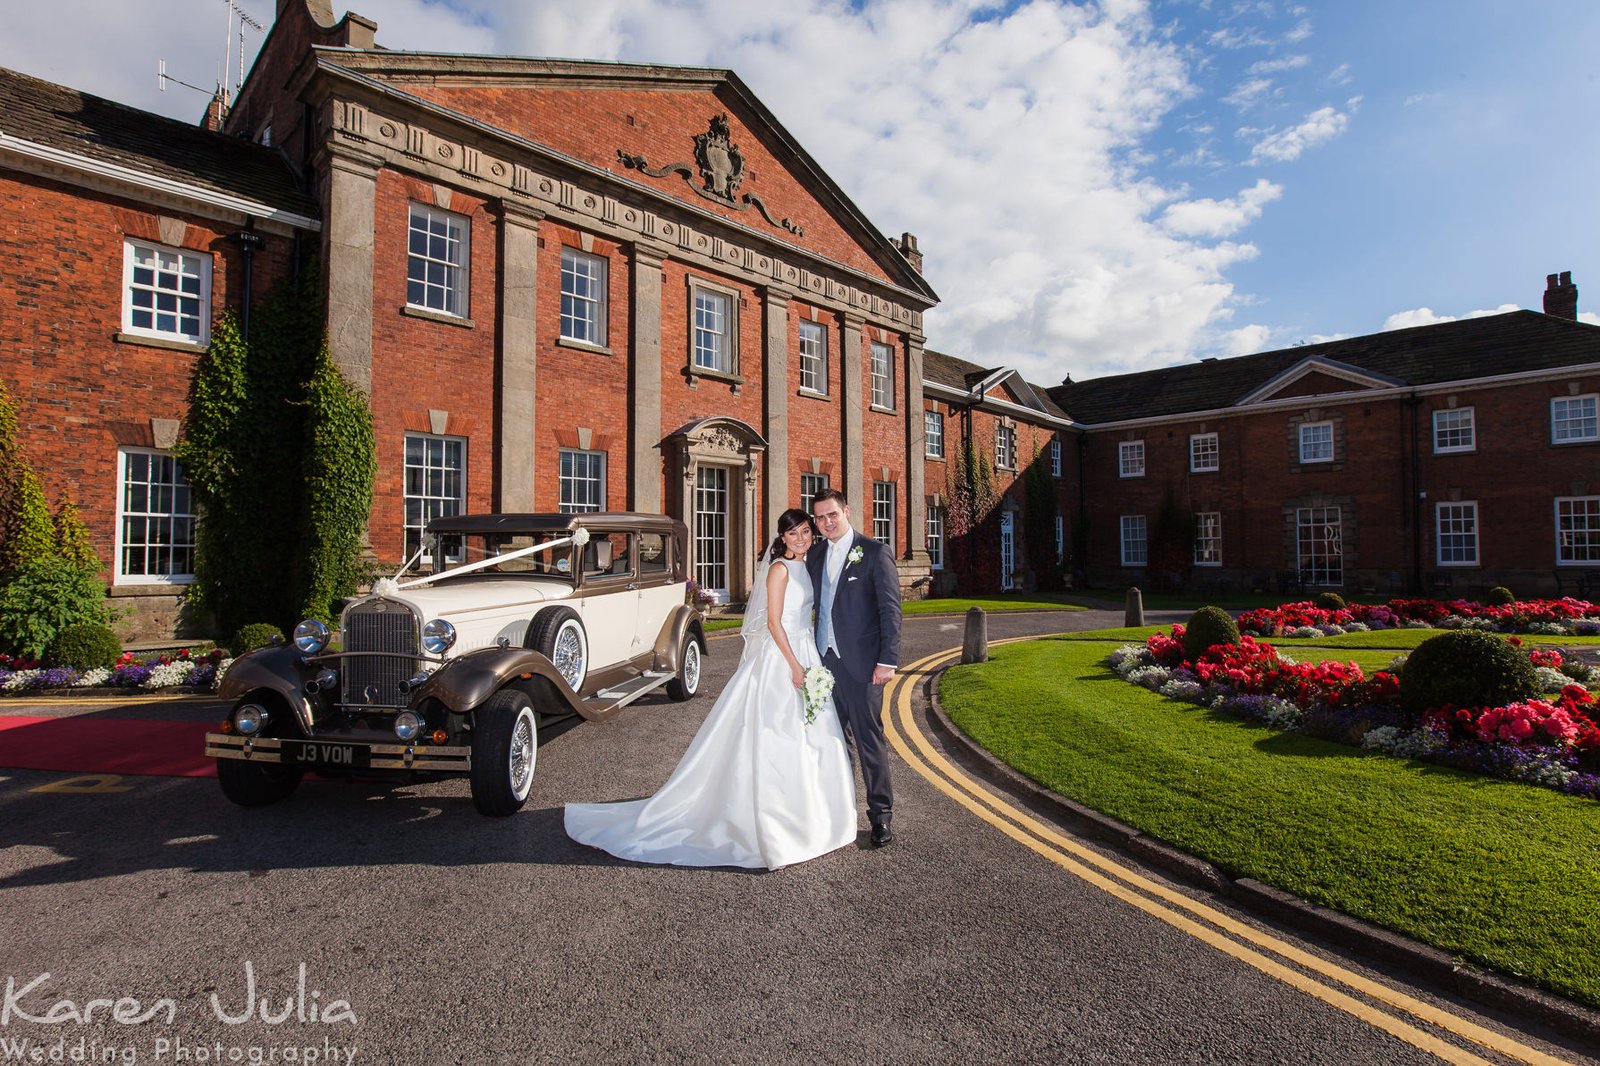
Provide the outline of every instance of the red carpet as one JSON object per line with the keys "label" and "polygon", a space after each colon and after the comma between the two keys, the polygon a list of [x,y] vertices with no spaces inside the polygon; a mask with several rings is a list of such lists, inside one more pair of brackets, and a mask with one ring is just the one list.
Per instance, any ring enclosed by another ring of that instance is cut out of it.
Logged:
{"label": "red carpet", "polygon": [[67,772],[190,777],[215,776],[214,761],[204,756],[204,734],[215,727],[213,723],[200,722],[80,717],[50,718],[0,715],[0,767]]}

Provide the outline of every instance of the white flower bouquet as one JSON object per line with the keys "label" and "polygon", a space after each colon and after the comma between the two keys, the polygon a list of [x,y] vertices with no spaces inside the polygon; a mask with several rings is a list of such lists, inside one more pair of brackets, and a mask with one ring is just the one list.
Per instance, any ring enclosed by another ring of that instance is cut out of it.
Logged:
{"label": "white flower bouquet", "polygon": [[814,665],[805,670],[803,687],[805,718],[807,725],[814,724],[817,713],[828,704],[834,685],[833,675],[822,665]]}

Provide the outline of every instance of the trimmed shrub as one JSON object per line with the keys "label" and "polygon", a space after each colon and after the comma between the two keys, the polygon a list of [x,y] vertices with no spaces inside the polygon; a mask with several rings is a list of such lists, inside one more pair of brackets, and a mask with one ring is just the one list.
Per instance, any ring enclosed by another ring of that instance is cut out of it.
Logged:
{"label": "trimmed shrub", "polygon": [[1487,606],[1505,606],[1513,604],[1515,600],[1514,594],[1507,587],[1497,586],[1489,590],[1483,601]]}
{"label": "trimmed shrub", "polygon": [[33,659],[40,659],[59,631],[78,624],[108,624],[112,619],[105,587],[94,572],[79,569],[63,559],[48,556],[25,563],[0,586],[0,651]]}
{"label": "trimmed shrub", "polygon": [[285,639],[283,632],[276,626],[266,623],[253,623],[242,626],[234,635],[228,647],[235,658],[250,651],[277,643],[282,643]]}
{"label": "trimmed shrub", "polygon": [[1194,612],[1187,624],[1183,640],[1185,658],[1193,663],[1210,647],[1218,644],[1235,645],[1239,643],[1239,631],[1232,617],[1223,609],[1213,606],[1204,606]]}
{"label": "trimmed shrub", "polygon": [[1325,610],[1344,610],[1347,606],[1345,599],[1337,593],[1326,591],[1317,595],[1314,600],[1314,604],[1317,608]]}
{"label": "trimmed shrub", "polygon": [[1408,657],[1400,677],[1400,697],[1403,710],[1418,716],[1431,709],[1447,707],[1495,707],[1541,696],[1540,687],[1532,664],[1526,656],[1499,636],[1472,630],[1454,630],[1423,641]]}
{"label": "trimmed shrub", "polygon": [[122,652],[120,641],[109,627],[97,624],[77,624],[63,628],[57,633],[47,649],[44,660],[46,665],[52,667],[75,667],[82,671],[98,668],[110,669],[115,666]]}

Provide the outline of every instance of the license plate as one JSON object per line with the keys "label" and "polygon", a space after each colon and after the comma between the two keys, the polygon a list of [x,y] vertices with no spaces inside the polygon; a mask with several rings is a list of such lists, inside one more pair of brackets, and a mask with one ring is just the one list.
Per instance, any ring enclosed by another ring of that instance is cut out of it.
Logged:
{"label": "license plate", "polygon": [[327,768],[366,768],[370,761],[370,749],[363,745],[321,741],[306,741],[285,739],[281,743],[281,755],[283,763],[296,765]]}

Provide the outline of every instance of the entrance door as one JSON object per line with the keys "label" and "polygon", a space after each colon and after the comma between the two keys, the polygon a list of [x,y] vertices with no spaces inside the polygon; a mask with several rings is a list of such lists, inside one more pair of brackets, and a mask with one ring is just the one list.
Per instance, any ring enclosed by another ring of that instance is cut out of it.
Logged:
{"label": "entrance door", "polygon": [[727,603],[729,599],[729,526],[728,467],[702,465],[697,468],[696,475],[694,522],[695,550],[695,579],[699,586],[715,595],[719,603]]}
{"label": "entrance door", "polygon": [[1014,589],[1015,555],[1014,512],[1007,511],[1001,513],[1000,535],[1001,590]]}

